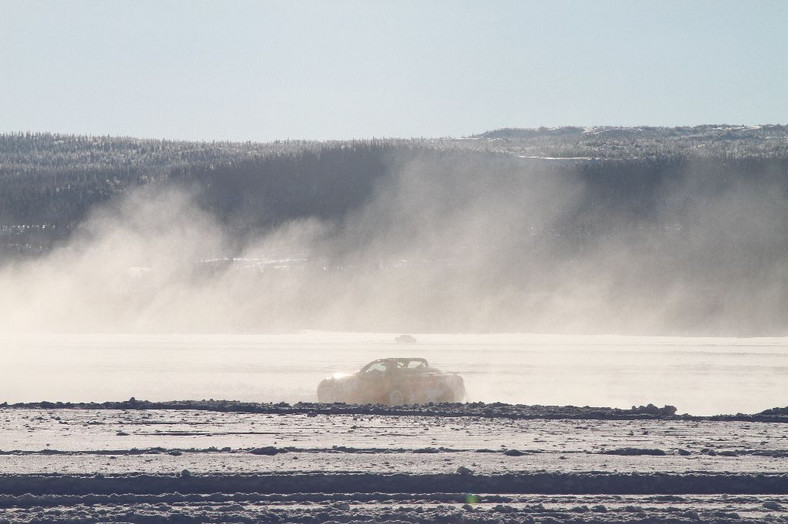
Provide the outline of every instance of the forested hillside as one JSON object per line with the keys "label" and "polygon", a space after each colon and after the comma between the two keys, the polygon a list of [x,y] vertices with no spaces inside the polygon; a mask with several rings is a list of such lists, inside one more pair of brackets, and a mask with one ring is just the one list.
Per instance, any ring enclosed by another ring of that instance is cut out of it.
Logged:
{"label": "forested hillside", "polygon": [[561,223],[565,234],[583,235],[621,215],[652,219],[656,210],[665,206],[662,189],[692,176],[698,194],[686,198],[704,198],[733,184],[785,184],[788,161],[788,126],[737,127],[731,126],[704,126],[692,128],[615,128],[503,129],[464,139],[380,140],[345,142],[201,143],[155,140],[20,133],[0,136],[0,259],[39,254],[66,237],[93,207],[140,185],[186,184],[198,191],[202,205],[239,233],[263,230],[296,218],[313,217],[338,221],[347,212],[362,207],[380,181],[418,159],[429,159],[432,172],[422,176],[441,178],[440,183],[469,185],[483,193],[485,184],[497,185],[511,176],[533,176],[546,172],[566,178],[579,177],[588,189],[582,205]]}
{"label": "forested hillside", "polygon": [[53,242],[64,239],[95,205],[108,203],[131,188],[151,184],[163,187],[181,183],[198,189],[207,208],[238,227],[270,226],[298,216],[334,217],[353,205],[358,205],[368,193],[372,182],[385,172],[387,154],[395,148],[395,142],[312,143],[293,141],[264,144],[240,143],[198,143],[99,137],[67,136],[48,134],[0,135],[0,226],[2,230],[0,257],[36,254],[48,250]]}
{"label": "forested hillside", "polygon": [[[757,127],[708,126],[685,128],[499,130],[463,139],[378,140],[345,142],[201,143],[42,134],[0,135],[0,271],[9,326],[41,323],[74,330],[74,311],[61,304],[90,306],[85,329],[268,329],[315,328],[356,330],[425,331],[508,330],[512,331],[682,333],[788,334],[788,127]],[[54,310],[13,318],[46,305]]]}

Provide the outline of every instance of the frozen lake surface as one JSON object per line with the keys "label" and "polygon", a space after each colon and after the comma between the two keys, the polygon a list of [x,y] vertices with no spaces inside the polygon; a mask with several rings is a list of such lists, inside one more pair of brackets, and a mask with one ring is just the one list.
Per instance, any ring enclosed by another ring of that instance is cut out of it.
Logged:
{"label": "frozen lake surface", "polygon": [[754,338],[579,336],[508,334],[450,335],[446,334],[416,335],[416,344],[397,344],[395,334],[304,332],[292,334],[208,335],[71,334],[1,335],[0,402],[125,400],[133,396],[145,400],[223,399],[262,402],[316,401],[315,389],[319,380],[335,372],[353,372],[372,359],[390,356],[421,356],[443,371],[458,371],[466,379],[467,401],[498,402],[527,404],[626,407],[648,404],[677,406],[678,412],[697,415],[751,413],[788,405],[788,338]]}

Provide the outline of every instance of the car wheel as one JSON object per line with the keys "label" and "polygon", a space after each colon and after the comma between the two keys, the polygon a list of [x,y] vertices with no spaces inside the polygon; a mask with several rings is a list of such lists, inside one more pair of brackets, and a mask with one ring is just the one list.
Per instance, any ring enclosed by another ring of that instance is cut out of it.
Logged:
{"label": "car wheel", "polygon": [[339,401],[337,390],[333,385],[323,385],[318,390],[318,402],[323,403],[335,403]]}
{"label": "car wheel", "polygon": [[398,389],[393,389],[389,394],[389,400],[388,404],[393,406],[405,404],[405,396],[402,391]]}
{"label": "car wheel", "polygon": [[439,397],[437,401],[439,403],[451,403],[455,402],[454,394],[453,393],[449,391],[450,392],[446,392]]}

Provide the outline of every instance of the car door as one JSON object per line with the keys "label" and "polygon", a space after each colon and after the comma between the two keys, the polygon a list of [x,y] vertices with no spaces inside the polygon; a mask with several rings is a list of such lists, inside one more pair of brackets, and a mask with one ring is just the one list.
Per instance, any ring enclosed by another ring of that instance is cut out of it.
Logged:
{"label": "car door", "polygon": [[357,393],[358,401],[362,403],[378,403],[383,402],[386,397],[387,391],[388,373],[386,363],[381,361],[372,363],[359,372]]}

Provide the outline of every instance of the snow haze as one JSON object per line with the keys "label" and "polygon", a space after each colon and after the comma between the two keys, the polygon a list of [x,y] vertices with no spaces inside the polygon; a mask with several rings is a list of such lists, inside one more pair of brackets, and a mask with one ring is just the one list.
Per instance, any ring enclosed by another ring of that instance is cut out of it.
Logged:
{"label": "snow haze", "polygon": [[[777,335],[785,333],[786,271],[782,229],[788,221],[786,197],[777,184],[740,182],[715,190],[698,190],[698,177],[689,176],[659,189],[658,205],[646,223],[609,215],[605,207],[589,208],[598,201],[584,179],[541,172],[501,172],[492,177],[481,176],[487,165],[418,159],[400,164],[393,174],[381,179],[366,203],[340,220],[311,218],[290,221],[257,236],[241,237],[201,205],[195,190],[177,186],[151,185],[128,192],[93,210],[68,241],[44,255],[0,266],[0,329],[7,332],[287,332],[305,329],[371,332],[531,332],[564,334],[723,335]],[[578,215],[603,224],[605,233],[584,241]]]}

